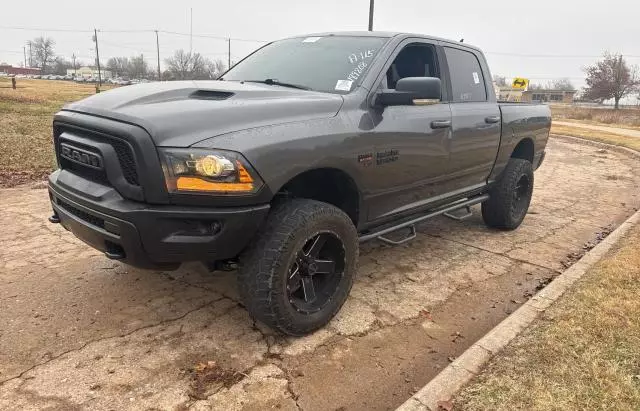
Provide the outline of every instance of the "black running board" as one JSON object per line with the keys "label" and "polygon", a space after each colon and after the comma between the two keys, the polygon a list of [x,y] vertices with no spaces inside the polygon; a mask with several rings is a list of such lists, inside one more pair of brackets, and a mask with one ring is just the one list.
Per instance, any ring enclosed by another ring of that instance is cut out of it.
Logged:
{"label": "black running board", "polygon": [[[375,239],[377,239],[390,244],[401,244],[414,238],[415,238],[415,228],[411,228],[417,224],[428,219],[441,215],[450,213],[463,208],[467,208],[485,201],[489,199],[489,194],[486,194],[468,199],[464,199],[430,212],[421,216],[387,228],[358,237],[360,243]],[[396,231],[407,227],[410,227],[409,235],[404,239],[397,241],[393,241],[383,236]]]}

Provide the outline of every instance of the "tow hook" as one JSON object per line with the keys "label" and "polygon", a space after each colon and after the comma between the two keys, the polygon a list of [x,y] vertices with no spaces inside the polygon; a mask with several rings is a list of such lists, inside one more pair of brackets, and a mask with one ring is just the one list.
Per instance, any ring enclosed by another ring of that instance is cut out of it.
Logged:
{"label": "tow hook", "polygon": [[54,214],[49,217],[48,220],[51,223],[57,224],[60,223],[60,219],[58,215],[54,211]]}

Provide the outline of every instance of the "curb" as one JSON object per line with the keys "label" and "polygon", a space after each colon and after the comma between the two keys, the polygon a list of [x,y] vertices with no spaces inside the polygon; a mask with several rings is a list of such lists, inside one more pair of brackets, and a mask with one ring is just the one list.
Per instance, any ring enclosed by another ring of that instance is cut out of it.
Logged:
{"label": "curb", "polygon": [[596,147],[605,148],[610,150],[616,152],[629,155],[637,159],[640,159],[640,152],[629,148],[602,142],[591,140],[586,139],[578,137],[555,134],[550,134],[550,137],[559,140],[563,140],[567,142],[575,143],[585,145]]}
{"label": "curb", "polygon": [[[404,403],[395,411],[437,411],[439,407],[438,402],[450,400],[454,394],[480,372],[488,361],[523,331],[543,312],[590,269],[593,265],[600,261],[630,228],[640,223],[640,211],[637,211],[617,228],[573,265],[566,270],[539,292],[470,347],[421,389]],[[634,153],[640,157],[640,153]]]}

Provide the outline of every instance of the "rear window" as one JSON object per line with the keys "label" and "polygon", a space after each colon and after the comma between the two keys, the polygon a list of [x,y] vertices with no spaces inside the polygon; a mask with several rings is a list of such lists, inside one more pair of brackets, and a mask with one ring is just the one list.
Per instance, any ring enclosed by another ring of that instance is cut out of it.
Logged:
{"label": "rear window", "polygon": [[487,100],[487,96],[484,79],[480,64],[476,56],[472,53],[462,50],[453,48],[445,47],[445,53],[449,68],[452,86],[453,102],[478,102]]}

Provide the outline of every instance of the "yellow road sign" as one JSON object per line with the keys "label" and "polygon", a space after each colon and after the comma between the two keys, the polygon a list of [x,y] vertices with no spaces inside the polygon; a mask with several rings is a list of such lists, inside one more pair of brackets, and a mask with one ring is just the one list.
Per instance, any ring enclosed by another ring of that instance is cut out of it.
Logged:
{"label": "yellow road sign", "polygon": [[524,90],[528,87],[529,81],[529,79],[523,78],[515,78],[513,79],[512,88],[515,89],[519,89]]}

